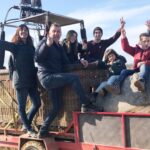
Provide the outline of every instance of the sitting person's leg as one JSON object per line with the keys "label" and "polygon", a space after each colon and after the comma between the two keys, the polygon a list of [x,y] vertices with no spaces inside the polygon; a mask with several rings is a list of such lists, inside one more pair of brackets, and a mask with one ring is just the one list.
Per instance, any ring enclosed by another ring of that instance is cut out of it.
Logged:
{"label": "sitting person's leg", "polygon": [[139,75],[139,79],[142,79],[146,82],[148,80],[150,71],[150,66],[145,64],[143,64],[142,66],[141,64]]}
{"label": "sitting person's leg", "polygon": [[[90,101],[86,95],[84,90],[80,82],[79,76],[75,74],[71,73],[62,73],[58,74],[55,74],[47,76],[46,78],[41,81],[41,84],[47,89],[51,89],[65,86],[66,85],[71,85],[75,91],[78,96],[79,96],[81,105],[83,104],[84,107],[87,108],[87,112],[89,108],[89,110],[98,111],[98,108],[90,103]],[[83,108],[82,106],[81,108]]]}
{"label": "sitting person's leg", "polygon": [[[107,81],[102,81],[104,82],[101,82],[99,86],[97,88],[93,94],[96,96],[99,94],[101,96],[105,96],[107,94],[107,90],[106,92],[105,88],[107,85]],[[97,93],[97,94],[96,95],[96,93]]]}
{"label": "sitting person's leg", "polygon": [[150,70],[150,66],[149,66],[145,64],[143,64],[142,66],[141,64],[140,70],[138,76],[139,74],[138,78],[134,83],[134,84],[138,89],[140,91],[145,91],[145,83],[147,83],[149,76]]}
{"label": "sitting person's leg", "polygon": [[118,80],[120,83],[120,85],[121,87],[125,79],[129,76],[135,74],[133,73],[140,71],[137,69],[131,69],[133,70],[129,69],[126,69],[122,70],[119,76]]}
{"label": "sitting person's leg", "polygon": [[120,75],[115,75],[110,77],[108,81],[108,85],[107,89],[110,93],[119,94],[120,94],[122,85],[125,79],[129,76],[135,73],[136,72],[138,72],[138,69],[131,69],[133,70],[129,69],[125,69],[121,71]]}
{"label": "sitting person's leg", "polygon": [[107,86],[105,86],[106,91],[111,93],[114,94],[120,94],[120,83],[118,79],[119,77],[119,75],[114,75],[110,77],[107,82]]}

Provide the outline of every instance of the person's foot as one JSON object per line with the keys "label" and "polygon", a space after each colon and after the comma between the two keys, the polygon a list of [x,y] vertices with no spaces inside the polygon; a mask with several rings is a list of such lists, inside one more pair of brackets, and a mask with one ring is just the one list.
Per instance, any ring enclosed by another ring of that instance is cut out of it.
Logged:
{"label": "person's foot", "polygon": [[21,129],[22,132],[27,133],[28,132],[27,128],[23,125]]}
{"label": "person's foot", "polygon": [[94,92],[90,94],[90,102],[95,103],[97,98],[98,94],[97,92]]}
{"label": "person's foot", "polygon": [[28,136],[33,138],[37,138],[37,132],[32,129],[27,131]]}
{"label": "person's foot", "polygon": [[105,87],[105,90],[110,93],[113,94],[120,94],[120,89],[119,85],[115,84],[117,85],[111,85],[107,84]]}
{"label": "person's foot", "polygon": [[106,96],[105,95],[105,93],[103,89],[102,88],[99,92],[99,95],[102,97]]}
{"label": "person's foot", "polygon": [[134,84],[138,89],[139,91],[144,92],[145,90],[145,83],[143,79],[138,79],[140,80],[136,80],[134,83]]}
{"label": "person's foot", "polygon": [[46,129],[45,131],[40,130],[38,134],[38,138],[43,138],[50,137],[49,133]]}
{"label": "person's foot", "polygon": [[103,107],[98,107],[96,106],[91,103],[87,104],[82,104],[81,109],[81,111],[82,113],[87,112],[103,112]]}

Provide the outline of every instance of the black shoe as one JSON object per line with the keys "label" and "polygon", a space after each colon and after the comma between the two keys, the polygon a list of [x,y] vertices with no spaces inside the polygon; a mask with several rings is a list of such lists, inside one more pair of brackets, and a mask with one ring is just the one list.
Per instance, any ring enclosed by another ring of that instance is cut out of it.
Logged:
{"label": "black shoe", "polygon": [[99,95],[102,97],[106,96],[105,95],[105,91],[102,89],[99,90]]}
{"label": "black shoe", "polygon": [[102,106],[101,108],[99,108],[91,103],[88,104],[82,104],[81,109],[81,111],[82,113],[87,112],[102,112],[103,110]]}
{"label": "black shoe", "polygon": [[50,137],[49,132],[47,131],[42,131],[40,130],[38,134],[38,138],[45,138]]}
{"label": "black shoe", "polygon": [[98,93],[97,92],[93,92],[92,94],[91,92],[90,98],[90,102],[91,102],[95,103],[97,99],[98,95]]}

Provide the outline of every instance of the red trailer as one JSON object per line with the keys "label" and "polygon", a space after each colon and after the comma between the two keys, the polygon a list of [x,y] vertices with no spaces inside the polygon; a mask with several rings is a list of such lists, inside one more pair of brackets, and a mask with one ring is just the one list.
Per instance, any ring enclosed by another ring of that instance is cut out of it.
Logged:
{"label": "red trailer", "polygon": [[[0,91],[2,96],[4,93],[10,98],[4,98],[4,100],[0,98],[1,105],[0,112],[1,123],[2,125],[7,117],[7,123],[3,128],[1,125],[0,132],[0,149],[4,149],[6,147],[22,150],[131,150],[150,149],[150,133],[149,135],[150,127],[150,114],[126,113],[108,112],[82,113],[73,110],[78,110],[78,104],[76,104],[76,100],[70,105],[73,105],[73,109],[69,109],[69,112],[66,112],[67,119],[65,118],[66,123],[64,129],[56,131],[49,131],[49,138],[40,139],[27,137],[18,127],[15,121],[17,117],[17,103],[15,99],[15,93],[11,87],[11,81],[5,78],[6,75],[8,78],[8,72],[3,71],[0,76],[0,83],[1,87]],[[31,27],[29,28],[37,31],[44,30],[46,24],[53,22],[57,22],[63,26],[72,24],[79,23],[84,30],[84,24],[82,20],[72,18],[59,15],[49,12],[41,10],[36,11],[31,8],[22,7],[23,11],[33,11],[38,14],[27,17],[19,19],[7,19],[8,13],[7,14],[5,20],[1,25],[2,31],[4,31],[4,26],[17,27],[16,23],[22,21],[26,23]],[[82,83],[87,92],[95,83],[99,83],[100,77],[101,75],[94,71],[85,70],[76,72],[82,79]],[[38,115],[44,116],[43,113],[44,109],[40,110]],[[21,9],[17,6],[13,6],[8,12],[12,9]],[[73,93],[71,93],[69,98],[70,102],[73,95]],[[13,121],[12,128],[8,128],[8,127]],[[6,107],[2,109],[2,103]],[[5,85],[6,81],[10,84]],[[105,74],[103,78],[106,78]],[[6,102],[9,100],[10,99],[10,102]],[[92,80],[94,76],[94,81]],[[67,93],[69,92],[67,88]],[[7,107],[10,109],[5,109]]]}
{"label": "red trailer", "polygon": [[[21,135],[21,131],[15,130],[0,129],[0,147],[6,147],[15,148],[21,150],[133,150],[150,149],[150,141],[149,143],[150,136],[148,132],[150,129],[150,114],[116,113],[110,113],[106,112],[100,113],[87,113],[73,112],[73,120],[68,127],[64,132],[49,132],[49,138],[39,139],[30,138],[25,135]],[[74,126],[74,132],[69,132],[70,128]]]}

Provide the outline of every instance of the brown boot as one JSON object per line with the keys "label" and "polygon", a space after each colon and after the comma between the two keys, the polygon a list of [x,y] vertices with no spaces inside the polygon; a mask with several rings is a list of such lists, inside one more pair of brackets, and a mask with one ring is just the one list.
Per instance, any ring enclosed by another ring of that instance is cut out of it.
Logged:
{"label": "brown boot", "polygon": [[134,83],[134,84],[138,89],[139,91],[144,92],[145,90],[145,83],[143,79],[138,79],[140,80],[136,80]]}
{"label": "brown boot", "polygon": [[102,88],[99,92],[99,95],[103,97],[105,96],[105,93],[103,89]]}
{"label": "brown boot", "polygon": [[107,84],[105,87],[106,91],[112,94],[116,94],[114,95],[120,94],[120,89],[119,85],[111,85]]}

